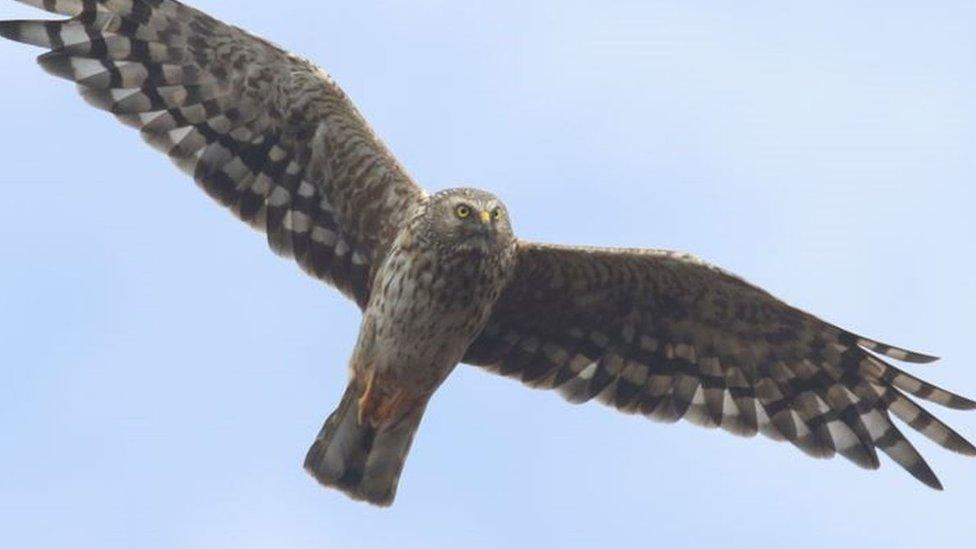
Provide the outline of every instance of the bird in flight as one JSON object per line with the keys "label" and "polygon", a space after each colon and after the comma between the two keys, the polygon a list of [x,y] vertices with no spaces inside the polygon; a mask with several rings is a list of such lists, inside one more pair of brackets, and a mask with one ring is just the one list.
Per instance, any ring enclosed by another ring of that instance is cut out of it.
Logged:
{"label": "bird in flight", "polygon": [[354,498],[383,506],[393,503],[403,464],[430,398],[458,363],[470,363],[538,388],[555,389],[572,402],[601,401],[620,410],[672,423],[680,419],[746,436],[757,434],[788,441],[812,457],[830,457],[838,453],[863,468],[877,469],[879,449],[923,483],[941,490],[940,480],[891,420],[893,416],[944,448],[976,456],[974,446],[915,402],[917,397],[954,409],[976,409],[976,402],[927,383],[885,360],[924,364],[936,359],[851,333],[785,303],[740,278],[686,254],[668,251],[557,246],[526,241],[514,236],[507,208],[493,194],[466,187],[428,194],[406,173],[327,72],[275,45],[173,0],[18,0],[69,19],[0,21],[2,37],[50,49],[38,58],[45,71],[75,82],[84,99],[137,129],[149,144],[166,154],[210,196],[244,222],[265,233],[271,248],[356,302],[363,314],[359,335],[349,363],[349,387],[308,450],[303,466],[315,479]]}

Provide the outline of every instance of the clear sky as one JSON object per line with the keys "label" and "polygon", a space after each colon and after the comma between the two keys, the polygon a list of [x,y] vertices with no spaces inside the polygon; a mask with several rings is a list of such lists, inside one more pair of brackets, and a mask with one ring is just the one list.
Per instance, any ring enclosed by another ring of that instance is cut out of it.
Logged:
{"label": "clear sky", "polygon": [[[434,398],[406,466],[395,507],[380,511],[319,487],[300,467],[307,447],[340,396],[359,318],[354,305],[267,250],[263,237],[231,218],[129,129],[83,103],[69,84],[46,75],[32,62],[36,49],[0,42],[0,234],[0,545],[7,547],[595,547],[838,547],[965,547],[975,542],[976,460],[952,454],[910,433],[948,488],[942,494],[928,490],[884,457],[881,471],[865,472],[842,460],[814,461],[786,444],[737,437],[684,424],[665,426],[589,404],[580,406],[469,367],[461,367]],[[197,6],[313,59],[333,74],[415,177],[430,190],[463,184],[489,189],[507,201],[520,236],[545,241],[683,249],[722,265],[801,307],[866,335],[943,356],[943,362],[910,370],[970,396],[976,395],[973,253],[976,164],[976,2],[815,2],[508,1],[196,1]],[[976,414],[932,409],[964,434],[976,438]],[[0,18],[43,16],[39,11],[2,0]]]}

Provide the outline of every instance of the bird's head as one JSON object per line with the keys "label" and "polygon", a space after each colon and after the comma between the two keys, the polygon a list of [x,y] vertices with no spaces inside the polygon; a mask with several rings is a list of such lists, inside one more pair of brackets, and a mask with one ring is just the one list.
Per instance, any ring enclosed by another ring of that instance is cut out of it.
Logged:
{"label": "bird's head", "polygon": [[490,251],[507,247],[515,241],[507,210],[502,202],[491,194],[480,190],[468,188],[457,188],[441,191],[431,196],[425,213],[427,237],[443,246],[460,251]]}

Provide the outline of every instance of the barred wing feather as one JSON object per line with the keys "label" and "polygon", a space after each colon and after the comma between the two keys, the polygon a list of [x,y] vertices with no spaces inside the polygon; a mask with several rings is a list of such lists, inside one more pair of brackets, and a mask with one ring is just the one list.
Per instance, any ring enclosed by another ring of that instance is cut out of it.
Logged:
{"label": "barred wing feather", "polygon": [[19,0],[25,3],[72,18],[59,21],[0,21],[0,36],[51,49],[38,60],[49,73],[77,82],[82,95],[95,106],[138,128],[148,143],[166,153],[212,197],[246,222],[265,233],[274,251],[294,258],[307,273],[332,284],[363,306],[367,300],[372,265],[390,243],[400,221],[424,195],[367,125],[350,101],[325,72],[267,42],[173,0]]}
{"label": "barred wing feather", "polygon": [[814,457],[831,457],[837,452],[864,468],[878,468],[878,448],[927,485],[941,489],[941,484],[919,453],[890,420],[893,415],[945,448],[967,455],[976,455],[975,447],[912,400],[911,395],[955,409],[974,409],[976,403],[916,378],[884,361],[871,352],[906,362],[925,363],[936,358],[859,337],[790,306],[738,278],[687,255],[660,251],[561,247],[520,242],[518,269],[480,336],[469,349],[465,361],[538,387],[556,389],[572,402],[584,402],[595,398],[624,411],[672,423],[683,418],[706,427],[719,427],[739,435],[752,436],[759,432],[778,440],[786,440]]}

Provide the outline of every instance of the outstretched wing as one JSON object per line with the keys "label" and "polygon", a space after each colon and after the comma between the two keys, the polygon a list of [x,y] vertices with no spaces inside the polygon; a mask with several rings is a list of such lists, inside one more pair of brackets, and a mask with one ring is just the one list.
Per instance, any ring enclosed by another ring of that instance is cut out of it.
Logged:
{"label": "outstretched wing", "polygon": [[761,289],[690,256],[671,252],[557,247],[522,242],[520,246],[516,274],[501,297],[484,331],[469,349],[465,361],[542,388],[557,388],[569,401],[584,402],[595,397],[619,409],[669,422],[684,418],[698,424],[748,436],[761,432],[775,439],[789,441],[813,457],[832,457],[836,452],[865,468],[878,468],[877,447],[927,485],[941,489],[940,482],[916,450],[892,423],[891,414],[942,446],[967,455],[976,455],[976,448],[909,398],[906,393],[955,409],[974,409],[976,403],[920,380],[892,366],[871,352],[907,362],[927,363],[936,359],[859,337],[783,303]]}
{"label": "outstretched wing", "polygon": [[389,245],[397,227],[424,194],[374,134],[346,96],[325,72],[269,43],[172,0],[18,0],[49,11],[73,17],[60,21],[0,21],[0,36],[53,50],[39,57],[40,65],[53,74],[77,82],[82,95],[93,105],[138,128],[149,143],[164,152],[211,196],[240,218],[265,233],[273,250],[294,259],[310,274],[335,286],[363,306],[368,296],[371,266]]}

